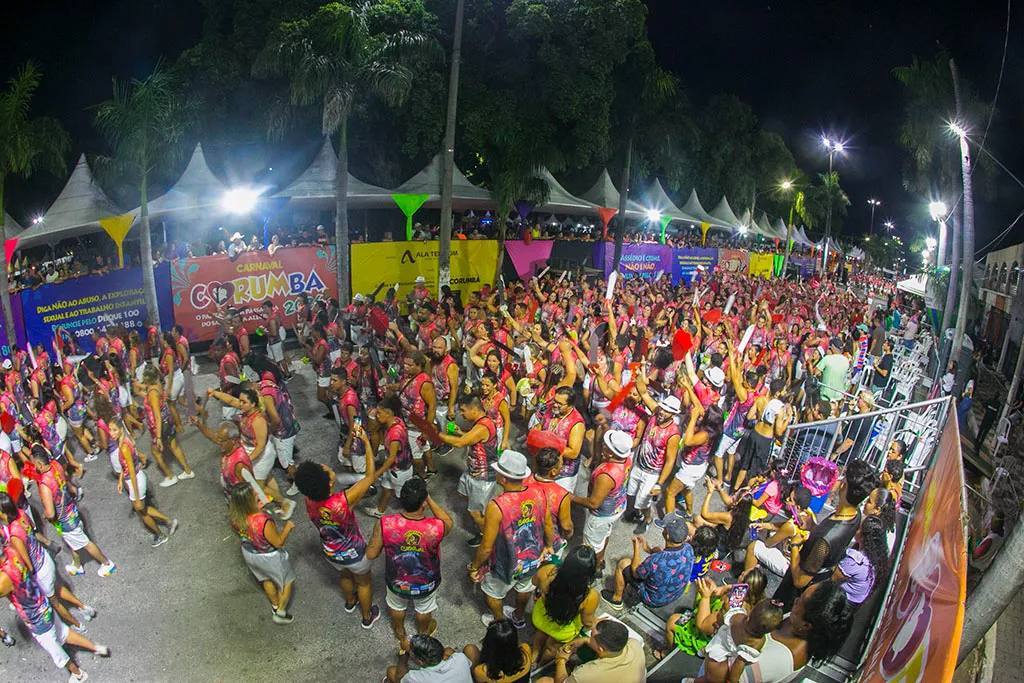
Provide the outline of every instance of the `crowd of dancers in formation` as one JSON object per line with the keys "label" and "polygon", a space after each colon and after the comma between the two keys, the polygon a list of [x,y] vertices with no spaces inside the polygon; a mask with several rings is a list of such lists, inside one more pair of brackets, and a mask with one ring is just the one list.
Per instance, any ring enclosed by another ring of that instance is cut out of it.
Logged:
{"label": "crowd of dancers in formation", "polygon": [[[435,298],[421,278],[405,298],[384,284],[371,294],[356,294],[351,305],[301,295],[292,327],[270,300],[255,323],[226,305],[218,313],[221,328],[208,353],[217,365],[218,388],[195,395],[197,366],[182,328],[94,331],[88,354],[68,332],[58,329],[51,348],[13,349],[0,387],[0,529],[4,541],[0,585],[34,638],[76,682],[88,678],[63,649],[68,644],[106,656],[110,650],[80,635],[96,612],[73,593],[52,559],[67,545],[66,575],[81,575],[92,558],[101,577],[114,576],[117,565],[86,535],[79,510],[84,466],[106,459],[154,547],[168,543],[179,523],[157,507],[145,473],[152,460],[165,488],[196,477],[177,439],[192,425],[218,447],[227,518],[238,537],[245,563],[266,594],[273,622],[288,625],[295,575],[286,549],[300,495],[327,562],[338,571],[344,608],[370,630],[386,607],[400,654],[385,676],[392,682],[529,680],[532,671],[548,665],[553,681],[645,681],[645,649],[617,619],[597,617],[637,600],[657,609],[677,603],[687,589],[697,591],[695,610],[674,614],[653,656],[662,658],[675,647],[705,657],[700,681],[783,680],[810,660],[833,655],[847,635],[853,613],[889,573],[904,448],[896,441],[882,473],[860,460],[866,434],[845,433],[806,451],[834,462],[845,472],[831,498],[832,514],[819,520],[808,490],[772,456],[789,425],[870,409],[893,367],[885,328],[896,305],[825,282],[766,281],[716,270],[674,287],[666,278],[603,282],[566,272],[470,293],[466,302],[446,288]],[[466,571],[485,596],[483,643],[455,652],[435,639],[442,545],[455,534],[472,549]],[[296,363],[310,364],[325,422],[338,428],[338,452],[295,455],[300,429],[288,387]],[[608,538],[620,523],[632,524],[632,553],[605,561]],[[466,462],[458,481],[434,480],[439,458],[455,455]],[[436,487],[455,487],[463,502],[460,510],[444,510],[429,492]],[[384,603],[374,595],[371,571],[383,555]],[[860,394],[847,395],[870,367],[875,377]],[[355,507],[362,505],[373,526],[360,525]],[[782,579],[773,596],[767,596],[771,573]],[[655,524],[663,540],[652,545],[646,535]],[[220,420],[210,422],[210,398],[220,407]],[[289,330],[300,345],[285,351]],[[535,635],[519,642],[528,622]],[[137,444],[148,431],[148,454]]]}

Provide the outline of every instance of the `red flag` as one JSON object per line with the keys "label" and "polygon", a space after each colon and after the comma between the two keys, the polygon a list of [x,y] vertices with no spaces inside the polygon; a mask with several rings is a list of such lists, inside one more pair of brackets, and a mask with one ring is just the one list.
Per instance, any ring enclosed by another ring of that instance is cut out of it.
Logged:
{"label": "red flag", "polygon": [[630,382],[621,389],[610,402],[607,408],[608,412],[613,412],[623,403],[625,399],[631,392],[635,386],[635,382]]}
{"label": "red flag", "polygon": [[675,360],[682,360],[688,352],[692,350],[693,346],[693,342],[690,334],[687,330],[681,329],[674,334],[672,342],[672,352]]}
{"label": "red flag", "polygon": [[560,452],[566,448],[567,442],[556,434],[552,432],[542,430],[534,428],[529,431],[527,439],[527,449],[534,455],[543,448],[550,447],[554,448]]}
{"label": "red flag", "polygon": [[387,314],[379,308],[373,307],[369,310],[368,319],[370,325],[376,333],[384,337],[388,331],[389,321]]}
{"label": "red flag", "polygon": [[720,309],[713,309],[706,312],[703,317],[705,321],[710,324],[716,324],[721,320],[722,312]]}

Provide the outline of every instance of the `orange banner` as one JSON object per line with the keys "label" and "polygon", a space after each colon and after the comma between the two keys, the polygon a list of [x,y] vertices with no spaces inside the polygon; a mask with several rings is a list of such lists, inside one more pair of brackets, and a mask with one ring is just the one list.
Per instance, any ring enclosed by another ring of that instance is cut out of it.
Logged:
{"label": "orange banner", "polygon": [[963,624],[967,569],[966,535],[962,516],[965,509],[963,472],[958,429],[955,414],[951,411],[942,435],[935,464],[928,473],[907,532],[904,551],[897,569],[895,581],[883,607],[881,620],[868,648],[868,657],[861,683],[877,683],[892,681],[903,683],[948,683],[953,677]]}

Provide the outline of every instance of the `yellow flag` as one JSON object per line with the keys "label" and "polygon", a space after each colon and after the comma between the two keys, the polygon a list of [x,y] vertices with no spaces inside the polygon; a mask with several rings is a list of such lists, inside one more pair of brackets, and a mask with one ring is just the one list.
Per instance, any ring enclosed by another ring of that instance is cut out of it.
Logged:
{"label": "yellow flag", "polygon": [[707,233],[711,225],[705,222],[701,222],[702,242],[702,246],[705,246]]}
{"label": "yellow flag", "polygon": [[100,224],[115,243],[117,248],[119,260],[119,267],[123,267],[123,241],[130,229],[136,217],[132,213],[99,220]]}

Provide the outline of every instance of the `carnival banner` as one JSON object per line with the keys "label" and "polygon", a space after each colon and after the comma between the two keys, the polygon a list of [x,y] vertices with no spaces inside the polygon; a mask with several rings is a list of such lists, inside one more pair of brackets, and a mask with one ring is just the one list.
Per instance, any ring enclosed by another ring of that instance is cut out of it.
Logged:
{"label": "carnival banner", "polygon": [[506,240],[504,244],[508,255],[520,279],[527,280],[545,267],[550,258],[553,244],[553,240],[533,240],[528,243],[521,240]]}
{"label": "carnival banner", "polygon": [[697,272],[698,266],[703,266],[706,272],[711,272],[719,261],[719,250],[712,248],[675,248],[673,254],[672,284],[677,284],[682,280],[688,287]]}
{"label": "carnival banner", "polygon": [[[49,284],[33,290],[24,290],[20,296],[26,337],[33,344],[42,344],[52,353],[52,342],[57,328],[62,327],[74,336],[79,345],[86,351],[93,351],[92,331],[112,326],[123,326],[127,331],[136,330],[145,338],[144,322],[149,315],[143,289],[141,268],[127,268],[100,275],[90,275],[71,279],[58,284]],[[160,328],[165,331],[173,326],[174,320],[169,281],[169,265],[161,264],[153,269],[160,312]]]}
{"label": "carnival banner", "polygon": [[771,278],[774,267],[774,254],[749,253],[749,274],[753,277],[758,277]]}
{"label": "carnival banner", "polygon": [[718,265],[723,271],[732,273],[747,274],[749,270],[749,254],[746,250],[732,249],[719,249]]}
{"label": "carnival banner", "polygon": [[802,257],[794,257],[790,256],[790,263],[799,267],[800,275],[801,279],[806,280],[810,278],[814,274],[816,261],[812,258]]}
{"label": "carnival banner", "polygon": [[183,326],[187,338],[192,341],[206,341],[215,339],[220,324],[214,317],[218,307],[238,307],[250,333],[265,318],[260,308],[264,301],[271,300],[284,314],[286,327],[293,327],[300,294],[337,298],[337,270],[334,248],[300,247],[277,250],[273,256],[264,251],[244,253],[233,259],[225,255],[196,257],[172,262],[170,274],[171,290],[175,320]]}
{"label": "carnival banner", "polygon": [[[25,349],[27,344],[26,336],[24,326],[21,301],[20,296],[12,295],[10,299],[12,317],[13,319],[16,342],[21,349]],[[6,325],[3,315],[0,315],[0,358],[5,359],[12,357],[12,351],[7,342]]]}
{"label": "carnival banner", "polygon": [[[399,285],[399,298],[403,299],[412,289],[418,276],[424,277],[427,287],[437,297],[438,265],[438,241],[421,242],[395,242],[351,244],[351,281],[353,293],[371,294],[381,282],[388,286]],[[490,240],[459,240],[451,242],[450,281],[452,290],[463,292],[463,302],[471,291],[479,290],[483,285],[493,285],[496,275],[498,241]]]}
{"label": "carnival banner", "polygon": [[891,589],[881,610],[881,618],[868,648],[868,657],[862,682],[947,683],[952,680],[963,626],[967,571],[966,537],[963,516],[965,507],[963,470],[958,426],[955,417],[946,420],[935,463],[928,472],[916,503],[917,507],[907,530],[904,548]]}
{"label": "carnival banner", "polygon": [[[622,277],[628,278],[639,277],[646,279],[652,279],[659,271],[666,274],[671,273],[673,266],[673,249],[668,246],[652,244],[623,244],[619,270]],[[604,269],[606,276],[613,271],[614,245],[601,243],[604,248]]]}

